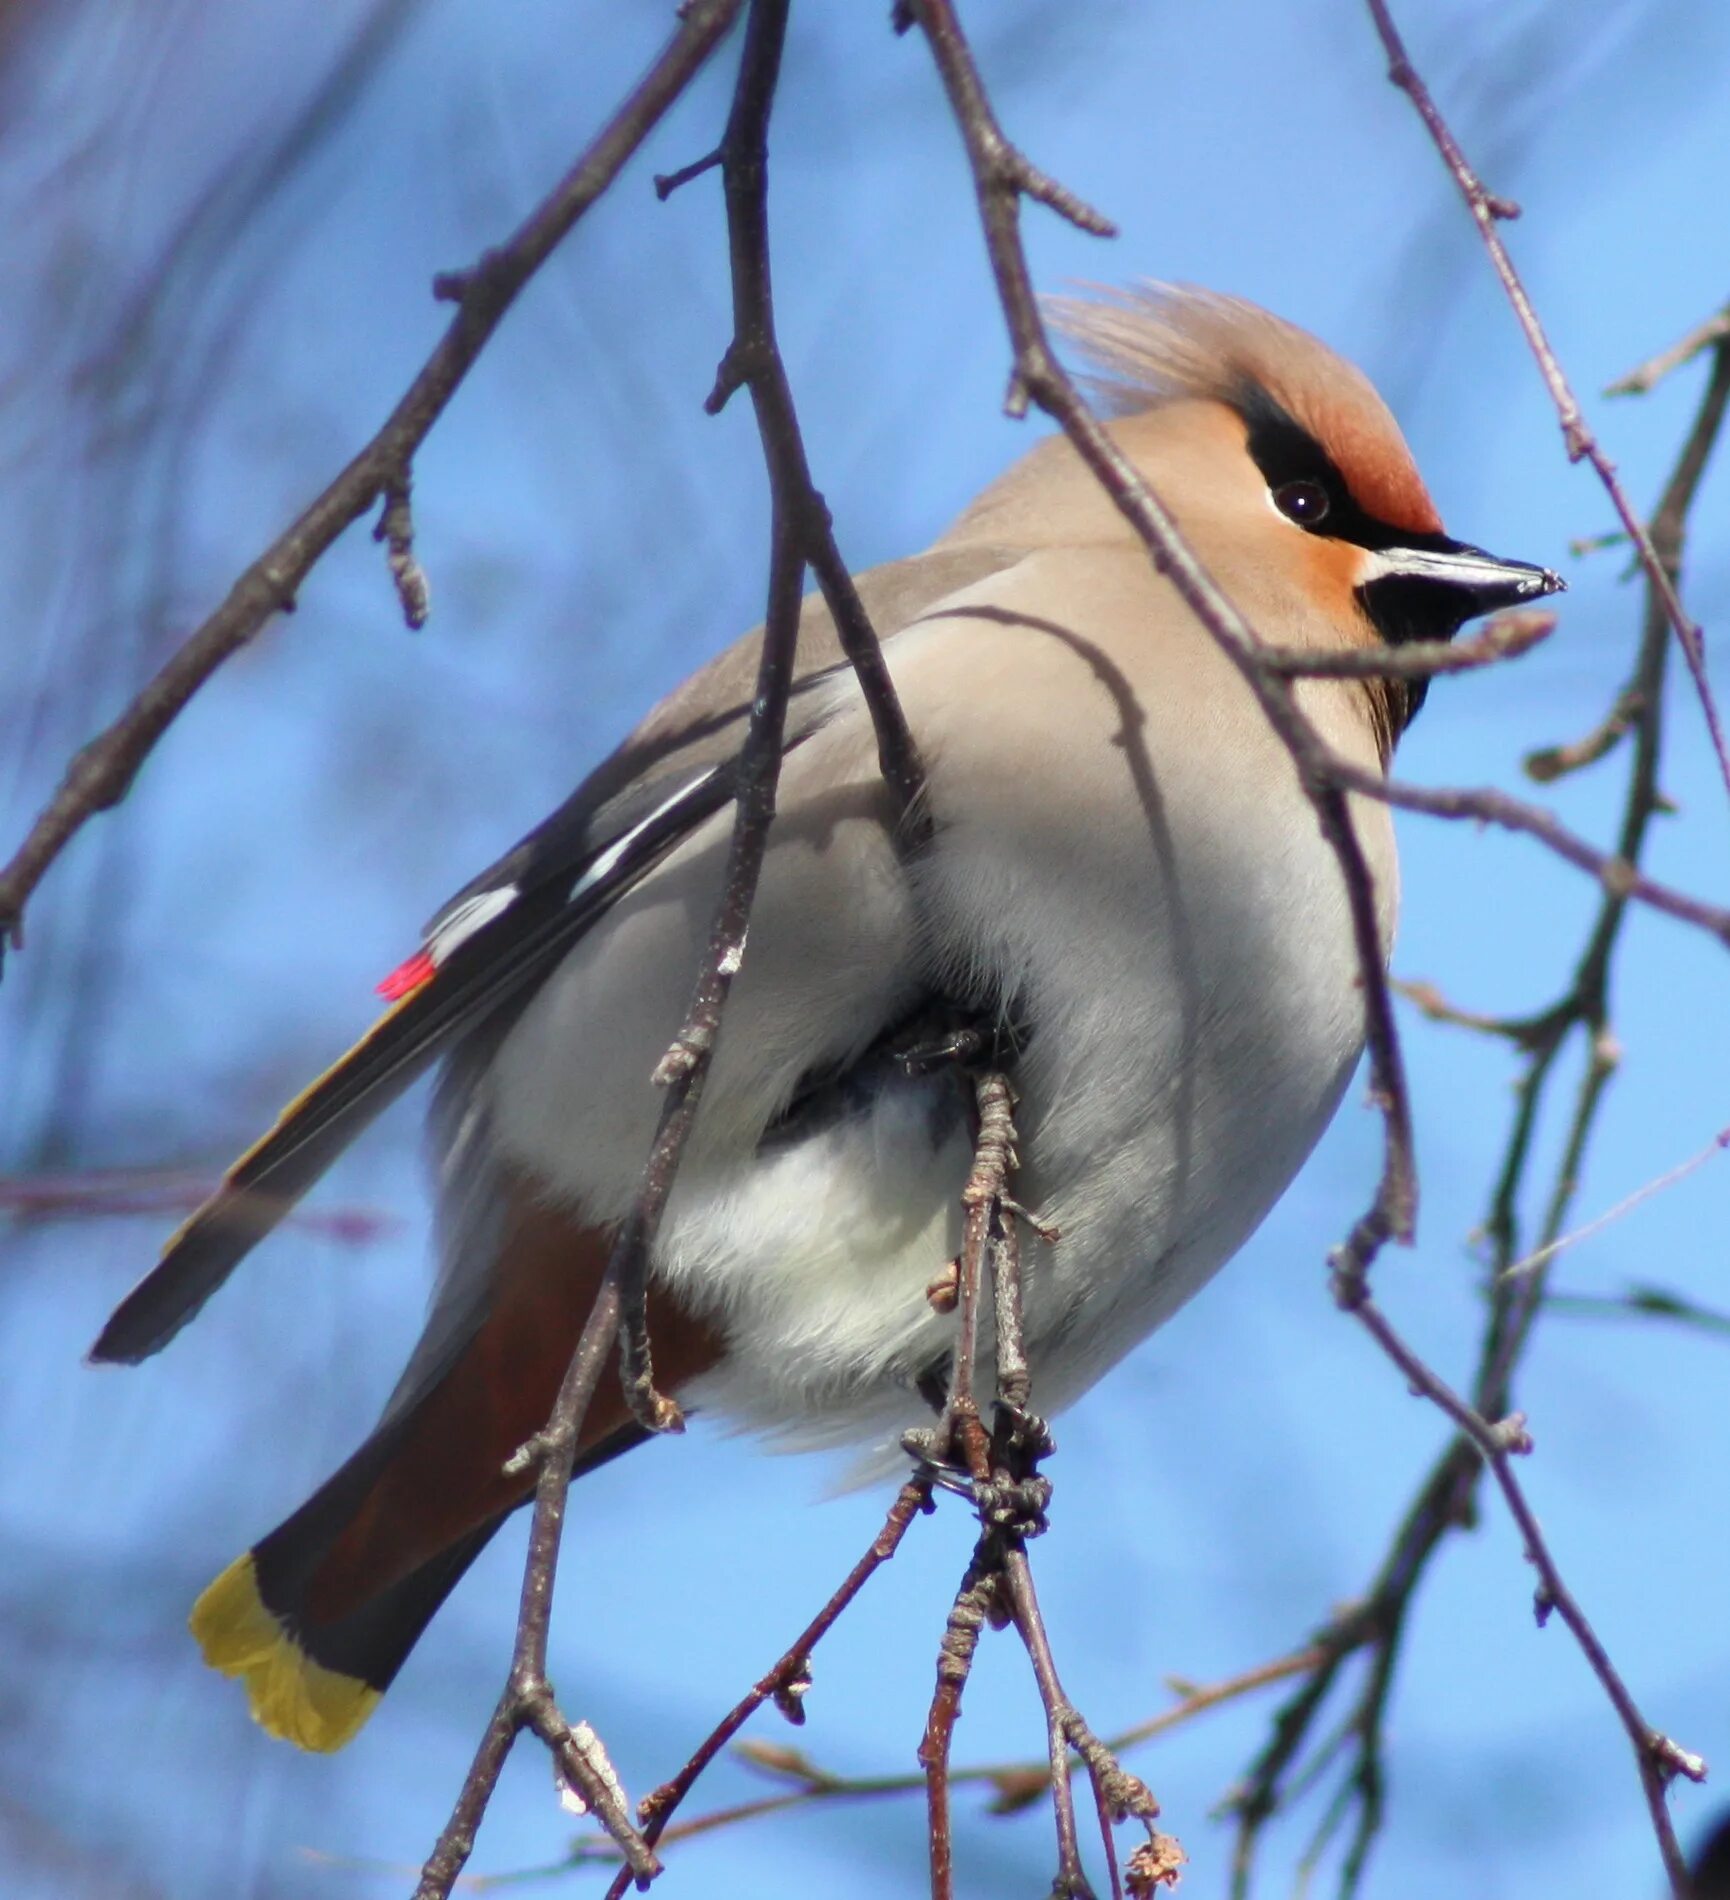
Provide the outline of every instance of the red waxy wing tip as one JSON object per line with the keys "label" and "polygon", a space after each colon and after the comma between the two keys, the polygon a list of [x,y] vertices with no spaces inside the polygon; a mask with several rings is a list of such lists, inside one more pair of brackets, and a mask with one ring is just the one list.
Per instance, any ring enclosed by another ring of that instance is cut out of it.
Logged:
{"label": "red waxy wing tip", "polygon": [[437,967],[430,952],[422,949],[402,963],[376,986],[377,993],[388,1001],[395,1002],[402,1000],[432,980]]}

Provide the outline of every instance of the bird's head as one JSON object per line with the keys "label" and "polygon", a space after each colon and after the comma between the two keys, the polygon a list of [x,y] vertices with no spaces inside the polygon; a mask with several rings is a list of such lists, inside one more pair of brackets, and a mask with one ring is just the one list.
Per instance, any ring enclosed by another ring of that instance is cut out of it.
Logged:
{"label": "bird's head", "polygon": [[[1447,640],[1476,615],[1536,600],[1565,586],[1551,570],[1493,555],[1448,535],[1394,417],[1363,373],[1307,332],[1245,301],[1188,287],[1151,285],[1086,301],[1060,301],[1053,313],[1098,371],[1094,389],[1116,419],[1112,430],[1174,512],[1219,581],[1262,636],[1274,642]],[[1387,709],[1394,732],[1404,726],[1423,699],[1422,682],[1388,687]]]}

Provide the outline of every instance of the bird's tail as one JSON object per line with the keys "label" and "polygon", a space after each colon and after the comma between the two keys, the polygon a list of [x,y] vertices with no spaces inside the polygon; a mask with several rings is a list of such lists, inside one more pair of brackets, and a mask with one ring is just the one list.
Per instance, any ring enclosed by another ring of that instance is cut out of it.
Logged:
{"label": "bird's tail", "polygon": [[[388,1423],[295,1513],[226,1568],[197,1598],[189,1622],[208,1666],[243,1681],[253,1716],[269,1733],[307,1750],[327,1752],[342,1748],[364,1725],[439,1607],[532,1485],[532,1475],[499,1483],[503,1506],[428,1553],[427,1546],[450,1532],[450,1515],[439,1508],[439,1495],[414,1484],[404,1496],[400,1477],[417,1435],[411,1420]],[[578,1458],[574,1478],[634,1446],[647,1434],[628,1422],[615,1428]]]}
{"label": "bird's tail", "polygon": [[272,1564],[273,1544],[287,1567],[296,1555],[292,1520],[227,1567],[196,1600],[189,1623],[208,1665],[244,1682],[253,1717],[272,1735],[308,1750],[327,1752],[343,1747],[364,1724],[438,1608],[502,1522],[502,1517],[483,1527],[347,1613],[322,1621],[308,1614],[306,1590],[295,1588],[290,1571]]}

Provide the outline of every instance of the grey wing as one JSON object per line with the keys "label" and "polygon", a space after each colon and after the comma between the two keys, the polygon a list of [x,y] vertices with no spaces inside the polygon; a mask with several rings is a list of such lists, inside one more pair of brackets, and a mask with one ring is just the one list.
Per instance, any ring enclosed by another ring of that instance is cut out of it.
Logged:
{"label": "grey wing", "polygon": [[[420,950],[381,986],[393,1005],[365,1036],[297,1098],[229,1171],[219,1189],[169,1241],[159,1261],[118,1306],[90,1351],[95,1360],[137,1363],[167,1343],[370,1122],[438,1057],[505,1021],[582,934],[686,836],[733,797],[733,760],[747,720],[762,638],[760,627],[723,653],[673,694],[553,814],[456,895],[428,922]],[[857,584],[877,627],[900,630],[935,600],[1017,558],[1003,549],[972,547],[929,554],[870,571]],[[824,718],[824,697],[813,690],[844,662],[832,620],[820,599],[802,605],[799,672],[786,727],[788,751],[808,739]],[[458,1105],[439,1114],[459,1117],[466,1063],[457,1063],[440,1094]]]}

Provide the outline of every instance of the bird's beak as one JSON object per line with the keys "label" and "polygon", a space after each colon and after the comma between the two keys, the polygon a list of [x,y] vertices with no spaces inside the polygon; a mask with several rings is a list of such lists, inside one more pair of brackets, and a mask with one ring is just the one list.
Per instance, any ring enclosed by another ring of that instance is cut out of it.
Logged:
{"label": "bird's beak", "polygon": [[1486,613],[1524,604],[1564,590],[1567,583],[1554,571],[1523,562],[1500,559],[1476,547],[1439,538],[1424,546],[1394,546],[1377,551],[1377,578],[1442,590],[1450,601],[1456,623]]}

